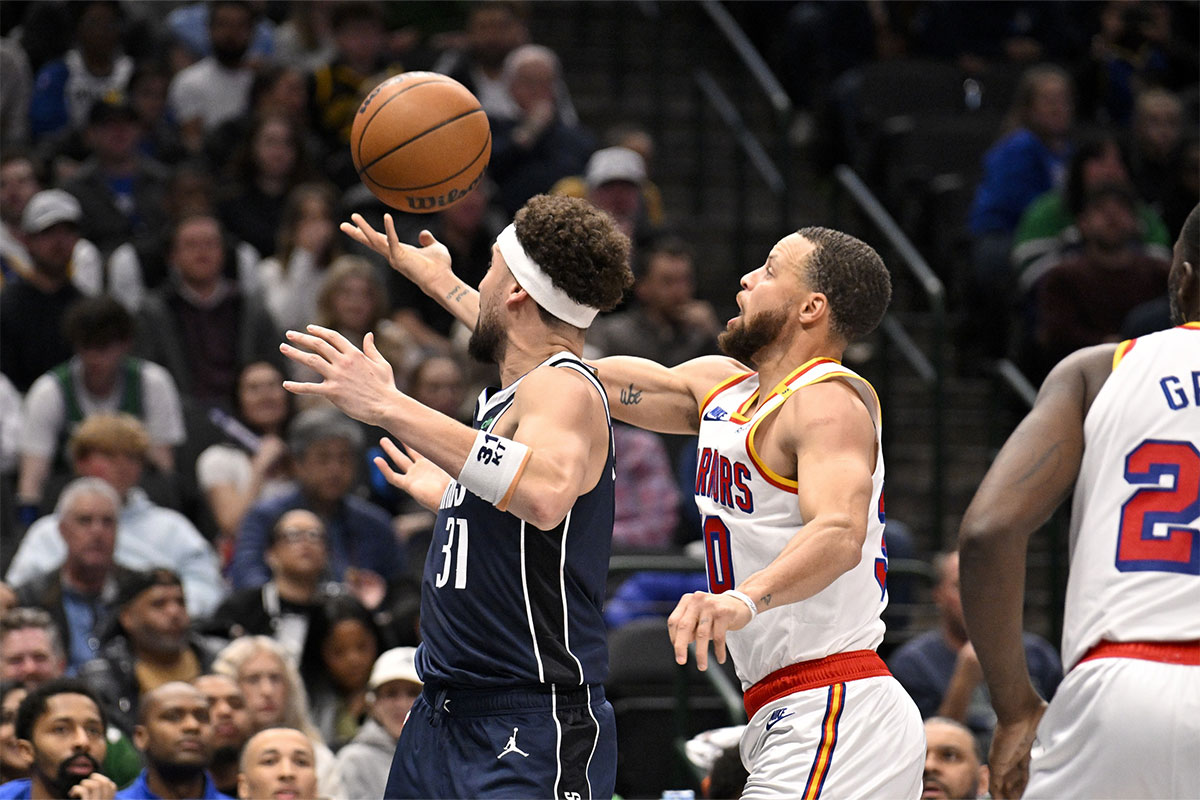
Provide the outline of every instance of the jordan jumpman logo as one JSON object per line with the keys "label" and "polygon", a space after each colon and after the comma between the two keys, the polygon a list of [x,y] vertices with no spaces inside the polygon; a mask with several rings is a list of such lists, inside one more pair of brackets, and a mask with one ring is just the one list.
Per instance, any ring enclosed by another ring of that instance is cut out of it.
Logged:
{"label": "jordan jumpman logo", "polygon": [[530,755],[518,747],[516,743],[518,728],[514,727],[513,732],[503,750],[497,755],[497,760],[508,754],[514,752],[519,754],[523,757],[527,757]]}

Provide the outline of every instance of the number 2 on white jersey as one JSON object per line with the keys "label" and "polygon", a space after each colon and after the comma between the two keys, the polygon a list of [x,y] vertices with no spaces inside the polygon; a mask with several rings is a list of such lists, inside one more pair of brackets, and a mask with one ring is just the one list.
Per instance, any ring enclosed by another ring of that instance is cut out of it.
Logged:
{"label": "number 2 on white jersey", "polygon": [[[1130,484],[1142,486],[1122,505],[1115,561],[1120,572],[1143,571],[1163,571],[1200,575],[1200,529],[1187,525],[1200,517],[1200,452],[1192,442],[1167,440],[1146,440],[1134,448],[1125,458],[1124,478]],[[1173,476],[1172,486],[1159,485],[1163,476]],[[1166,526],[1165,535],[1154,536],[1155,526]]]}

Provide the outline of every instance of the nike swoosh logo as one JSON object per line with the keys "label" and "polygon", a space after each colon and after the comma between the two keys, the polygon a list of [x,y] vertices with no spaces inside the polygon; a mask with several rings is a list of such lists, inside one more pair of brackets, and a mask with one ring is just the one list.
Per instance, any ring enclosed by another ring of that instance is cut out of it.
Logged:
{"label": "nike swoosh logo", "polygon": [[793,715],[792,713],[788,713],[777,717],[773,717],[767,721],[765,728],[769,732],[776,724],[784,719]]}

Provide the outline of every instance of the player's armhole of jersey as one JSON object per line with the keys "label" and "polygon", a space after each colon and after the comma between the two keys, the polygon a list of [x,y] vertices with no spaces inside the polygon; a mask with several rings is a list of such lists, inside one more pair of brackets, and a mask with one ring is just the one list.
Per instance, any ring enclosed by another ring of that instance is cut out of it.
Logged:
{"label": "player's armhole of jersey", "polygon": [[1124,340],[1119,344],[1114,352],[1112,362],[1112,371],[1116,370],[1118,366],[1124,358],[1134,347],[1138,341],[1135,337],[1134,339]]}

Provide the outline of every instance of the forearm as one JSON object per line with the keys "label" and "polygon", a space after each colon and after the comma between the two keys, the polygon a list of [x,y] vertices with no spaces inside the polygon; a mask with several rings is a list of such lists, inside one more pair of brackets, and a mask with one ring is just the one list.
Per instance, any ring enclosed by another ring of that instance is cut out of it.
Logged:
{"label": "forearm", "polygon": [[23,503],[36,503],[41,500],[43,488],[50,470],[51,458],[44,456],[25,453],[20,457],[20,461],[17,491],[17,500]]}
{"label": "forearm", "polygon": [[865,530],[853,525],[849,519],[833,517],[811,521],[799,531],[775,560],[763,569],[749,576],[735,587],[755,601],[759,612],[808,599],[826,588],[860,561]]}
{"label": "forearm", "polygon": [[948,685],[937,710],[937,715],[960,721],[965,723],[971,697],[979,683],[978,666],[974,667],[960,654]]}
{"label": "forearm", "polygon": [[439,303],[444,309],[470,329],[474,329],[479,315],[479,296],[477,290],[469,286],[448,269],[428,281],[419,285],[424,292]]}
{"label": "forearm", "polygon": [[[964,527],[960,549],[960,562],[963,610],[969,634],[984,673],[993,706],[1001,723],[1019,716],[1036,697],[1026,662],[1022,637],[1026,541],[1025,537],[1003,536]],[[1006,565],[1004,569],[995,569],[998,564]]]}

